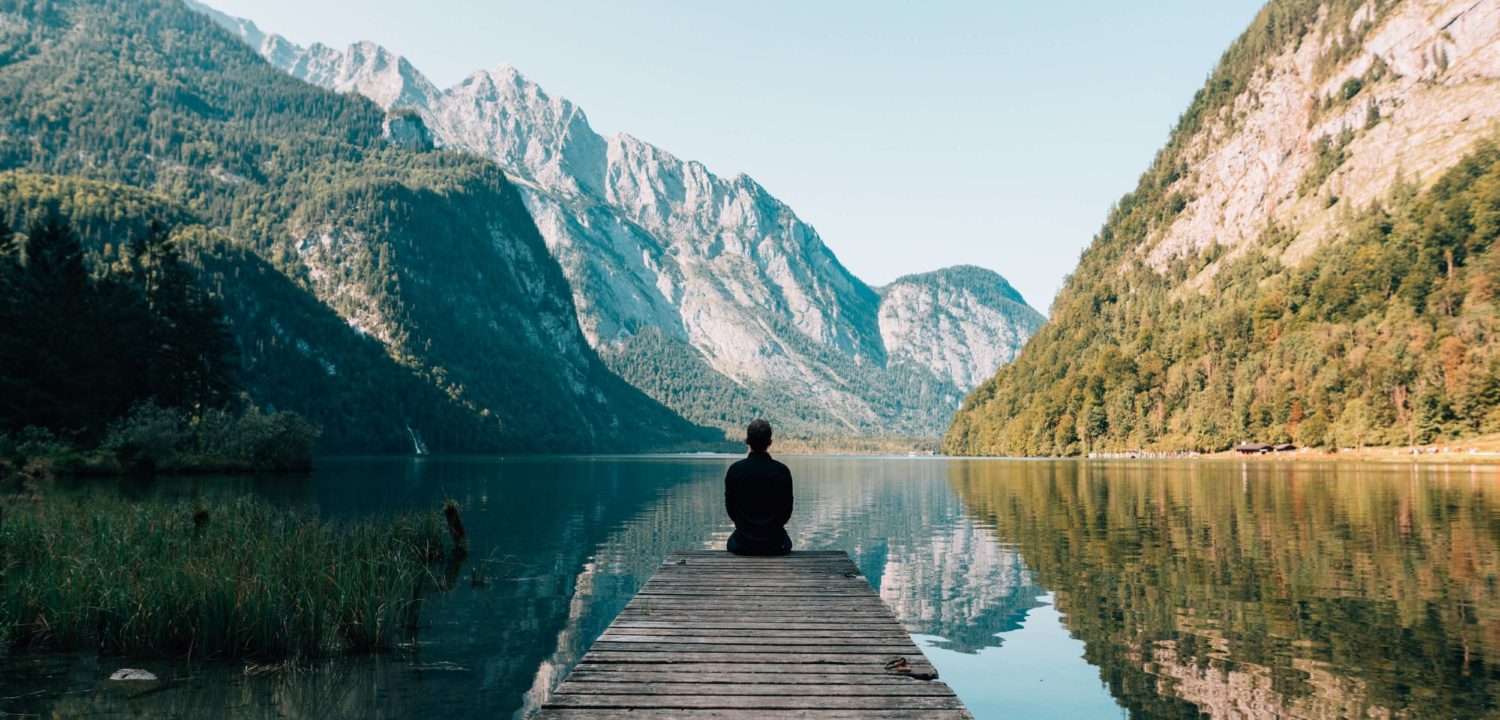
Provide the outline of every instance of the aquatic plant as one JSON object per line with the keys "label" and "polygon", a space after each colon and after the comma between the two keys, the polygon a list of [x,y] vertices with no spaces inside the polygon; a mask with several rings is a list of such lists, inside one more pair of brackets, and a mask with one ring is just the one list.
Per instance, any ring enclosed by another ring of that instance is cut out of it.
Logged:
{"label": "aquatic plant", "polygon": [[216,504],[126,500],[101,493],[0,498],[0,633],[17,647],[90,648],[125,654],[173,654],[201,657],[303,658],[346,652],[366,652],[392,647],[416,626],[429,560],[442,554],[442,533],[435,514],[353,522],[328,521],[249,497]]}

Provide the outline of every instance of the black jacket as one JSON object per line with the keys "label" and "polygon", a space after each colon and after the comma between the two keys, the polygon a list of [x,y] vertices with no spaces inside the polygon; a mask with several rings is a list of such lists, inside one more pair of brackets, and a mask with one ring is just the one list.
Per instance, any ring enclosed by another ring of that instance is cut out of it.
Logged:
{"label": "black jacket", "polygon": [[749,456],[731,465],[725,475],[725,498],[727,511],[736,526],[735,536],[746,545],[768,549],[781,545],[786,535],[784,528],[792,513],[793,505],[792,476],[787,466],[773,459],[767,452],[751,452]]}

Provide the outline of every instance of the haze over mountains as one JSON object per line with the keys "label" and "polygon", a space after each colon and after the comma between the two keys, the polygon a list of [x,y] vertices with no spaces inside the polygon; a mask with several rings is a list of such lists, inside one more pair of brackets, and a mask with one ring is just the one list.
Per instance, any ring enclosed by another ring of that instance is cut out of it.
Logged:
{"label": "haze over mountains", "polygon": [[885,288],[871,288],[847,271],[810,226],[746,175],[727,179],[626,134],[605,138],[592,131],[582,111],[567,100],[549,95],[508,65],[476,72],[452,88],[438,89],[402,58],[371,42],[338,50],[317,44],[304,48],[204,6],[194,5],[240,36],[270,62],[298,78],[339,92],[360,93],[396,114],[393,129],[409,142],[474,152],[495,160],[516,180],[537,227],[570,283],[578,323],[588,341],[613,371],[694,422],[736,432],[746,416],[766,414],[800,436],[931,436],[942,432],[963,394],[1018,352],[1043,319],[996,273],[967,266],[901,278]]}

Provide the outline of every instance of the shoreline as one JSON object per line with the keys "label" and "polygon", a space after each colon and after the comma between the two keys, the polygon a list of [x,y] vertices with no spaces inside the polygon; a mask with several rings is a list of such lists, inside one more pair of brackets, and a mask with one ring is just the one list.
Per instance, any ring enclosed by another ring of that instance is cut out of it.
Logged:
{"label": "shoreline", "polygon": [[1319,448],[1300,448],[1290,451],[1255,453],[1239,453],[1232,449],[1215,452],[1196,453],[1188,451],[1123,451],[1116,453],[1100,453],[1096,460],[1233,460],[1249,462],[1366,462],[1388,464],[1500,464],[1500,433],[1464,439],[1436,442],[1422,445],[1378,446],[1332,450]]}

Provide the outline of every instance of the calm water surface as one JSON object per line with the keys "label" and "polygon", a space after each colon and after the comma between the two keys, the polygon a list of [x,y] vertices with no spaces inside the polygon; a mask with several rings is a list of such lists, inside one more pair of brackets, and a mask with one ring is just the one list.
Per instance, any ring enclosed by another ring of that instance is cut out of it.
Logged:
{"label": "calm water surface", "polygon": [[[976,717],[1077,718],[1500,717],[1500,479],[1495,468],[1214,462],[1174,463],[790,457],[798,500],[790,531],[798,548],[847,550]],[[54,717],[309,718],[526,717],[540,705],[670,550],[721,547],[731,528],[723,517],[721,479],[728,457],[506,458],[324,461],[310,479],[177,479],[122,489],[140,495],[262,495],[332,517],[356,517],[414,508],[431,509],[449,495],[461,501],[474,549],[467,565],[446,569],[452,589],[430,593],[419,639],[403,652],[253,676],[242,663],[187,664],[66,654],[0,656],[0,713]],[[151,669],[167,681],[148,690],[113,687],[102,678],[126,665]],[[468,582],[476,567],[492,580],[484,587]]]}

